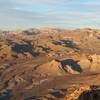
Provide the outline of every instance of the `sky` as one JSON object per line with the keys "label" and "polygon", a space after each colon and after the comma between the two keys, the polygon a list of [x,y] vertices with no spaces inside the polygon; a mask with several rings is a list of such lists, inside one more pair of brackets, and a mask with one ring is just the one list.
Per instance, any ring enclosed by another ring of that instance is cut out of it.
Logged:
{"label": "sky", "polygon": [[0,0],[0,29],[24,29],[36,27],[48,27],[65,28],[100,28],[100,0]]}

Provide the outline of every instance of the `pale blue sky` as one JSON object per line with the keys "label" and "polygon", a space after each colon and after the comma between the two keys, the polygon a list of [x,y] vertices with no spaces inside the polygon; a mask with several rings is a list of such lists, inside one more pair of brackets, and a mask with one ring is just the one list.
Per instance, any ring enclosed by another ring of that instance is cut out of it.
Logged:
{"label": "pale blue sky", "polygon": [[0,0],[0,29],[15,29],[19,28],[24,29],[35,27],[50,27],[67,28],[84,28],[88,27],[95,28],[100,28],[100,0]]}

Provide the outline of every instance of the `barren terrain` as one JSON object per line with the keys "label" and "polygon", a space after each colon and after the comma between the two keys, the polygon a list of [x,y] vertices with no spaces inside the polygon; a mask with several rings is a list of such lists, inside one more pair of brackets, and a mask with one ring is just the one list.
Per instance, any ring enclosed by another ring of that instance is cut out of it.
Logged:
{"label": "barren terrain", "polygon": [[32,28],[34,29],[11,31],[0,31],[0,100],[100,100],[100,30],[94,29],[88,29],[90,28],[82,29],[71,30],[48,28],[38,28],[36,29]]}

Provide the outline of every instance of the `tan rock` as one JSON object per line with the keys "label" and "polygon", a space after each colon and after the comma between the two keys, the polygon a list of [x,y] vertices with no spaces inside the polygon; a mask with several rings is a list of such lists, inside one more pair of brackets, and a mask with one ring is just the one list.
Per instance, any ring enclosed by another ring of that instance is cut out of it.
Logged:
{"label": "tan rock", "polygon": [[65,96],[64,100],[78,100],[79,96],[84,92],[86,92],[91,91],[91,90],[90,86],[83,86],[81,87],[73,92],[73,93],[70,94]]}

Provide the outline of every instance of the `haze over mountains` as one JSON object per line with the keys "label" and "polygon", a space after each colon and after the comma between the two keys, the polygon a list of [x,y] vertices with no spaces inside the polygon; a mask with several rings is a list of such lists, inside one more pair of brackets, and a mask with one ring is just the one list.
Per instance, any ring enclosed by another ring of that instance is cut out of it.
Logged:
{"label": "haze over mountains", "polygon": [[82,28],[87,27],[96,28],[100,28],[100,1],[98,0],[76,0],[78,1],[74,0],[0,0],[0,29],[14,29],[19,28],[24,29],[32,27],[44,27],[42,26],[51,27],[68,28]]}
{"label": "haze over mountains", "polygon": [[[73,100],[93,100],[99,100],[100,96],[99,92],[100,78],[100,30],[87,28],[85,29],[68,30],[64,29],[48,28],[32,28],[27,30],[7,31],[0,31],[0,99],[3,100]],[[92,95],[92,99],[90,99],[90,95]],[[81,93],[85,92],[85,94]],[[89,92],[89,96],[87,96],[88,94]],[[94,95],[95,93],[96,97]],[[84,99],[87,98],[89,99]]]}

